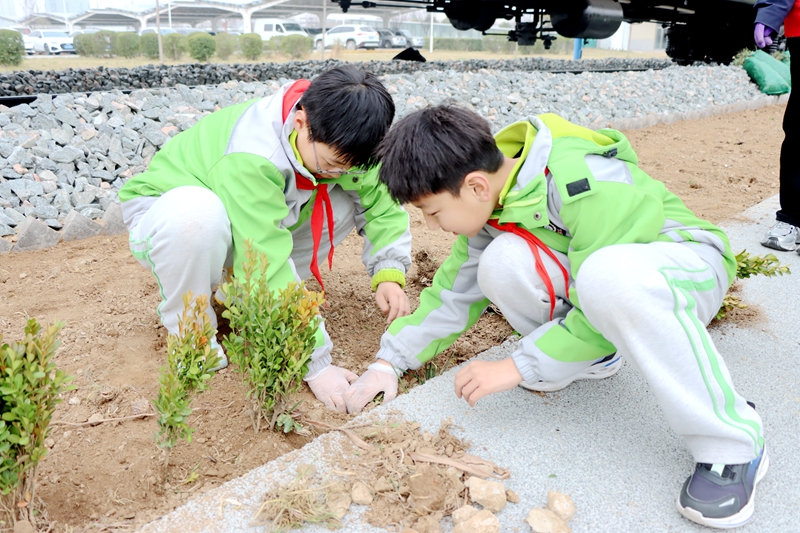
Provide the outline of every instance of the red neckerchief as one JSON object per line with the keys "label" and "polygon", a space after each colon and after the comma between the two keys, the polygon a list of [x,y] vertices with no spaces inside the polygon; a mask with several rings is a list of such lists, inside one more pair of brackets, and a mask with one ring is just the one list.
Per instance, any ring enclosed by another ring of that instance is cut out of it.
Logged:
{"label": "red neckerchief", "polygon": [[564,277],[565,283],[566,297],[569,298],[569,276],[566,270],[551,250],[538,238],[527,230],[519,227],[514,223],[506,223],[501,225],[496,218],[487,222],[490,226],[501,231],[505,231],[516,235],[524,239],[528,244],[534,256],[536,270],[542,280],[547,288],[550,301],[550,319],[552,321],[556,302],[556,297],[552,281],[545,267],[542,262],[539,249],[543,250],[546,254],[554,260],[559,267]]}
{"label": "red neckerchief", "polygon": [[[319,269],[318,258],[318,250],[320,245],[325,213],[327,215],[330,250],[328,256],[329,269],[332,269],[332,261],[334,253],[334,222],[332,206],[328,191],[327,184],[316,184],[306,177],[295,171],[295,176],[298,189],[303,190],[317,190],[310,221],[313,243],[313,249],[310,270],[324,291],[324,286]],[[294,82],[287,90],[283,99],[282,116],[285,121],[302,95],[311,84],[308,80],[302,79]]]}

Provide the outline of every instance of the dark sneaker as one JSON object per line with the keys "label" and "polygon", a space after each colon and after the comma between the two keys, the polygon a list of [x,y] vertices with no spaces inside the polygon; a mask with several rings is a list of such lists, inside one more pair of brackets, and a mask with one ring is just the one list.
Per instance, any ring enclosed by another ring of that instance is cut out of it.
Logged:
{"label": "dark sneaker", "polygon": [[593,365],[570,377],[558,382],[551,382],[543,381],[531,382],[523,381],[520,386],[529,390],[540,392],[551,392],[563,389],[575,381],[583,379],[600,379],[608,377],[616,373],[622,365],[621,357],[616,354],[612,354],[595,362]]}
{"label": "dark sneaker", "polygon": [[800,229],[792,224],[779,221],[762,237],[761,245],[781,251],[793,251],[797,250],[800,243]]}
{"label": "dark sneaker", "polygon": [[754,502],[757,483],[764,477],[769,465],[768,455],[765,447],[759,457],[749,463],[733,465],[715,465],[698,463],[694,473],[685,481],[677,503],[678,511],[688,519],[705,526],[724,529],[740,527],[751,519],[754,511]]}

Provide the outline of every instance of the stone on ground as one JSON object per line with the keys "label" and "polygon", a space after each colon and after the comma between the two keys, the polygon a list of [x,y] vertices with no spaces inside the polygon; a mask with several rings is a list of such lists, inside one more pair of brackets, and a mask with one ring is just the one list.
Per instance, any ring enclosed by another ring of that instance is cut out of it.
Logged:
{"label": "stone on ground", "polygon": [[575,515],[576,509],[574,502],[568,495],[550,490],[548,493],[548,497],[547,508],[551,510],[564,521],[567,522]]}
{"label": "stone on ground", "polygon": [[24,222],[19,225],[17,229],[18,239],[13,249],[14,252],[33,251],[50,248],[56,245],[61,238],[61,234],[40,221],[29,216]]}
{"label": "stone on ground", "polygon": [[9,242],[4,239],[0,238],[0,254],[4,254],[10,252],[13,246],[12,243]]}
{"label": "stone on ground", "polygon": [[500,533],[500,524],[499,519],[488,510],[484,508],[469,519],[455,526],[452,533]]}
{"label": "stone on ground", "polygon": [[569,533],[572,531],[563,520],[550,509],[533,508],[529,513],[526,520],[530,526],[533,533]]}
{"label": "stone on ground", "polygon": [[484,508],[494,513],[498,512],[504,508],[507,501],[505,488],[503,484],[495,481],[487,481],[474,476],[469,478],[465,484],[469,487],[469,493],[472,501],[479,504]]}
{"label": "stone on ground", "polygon": [[103,228],[98,224],[75,210],[71,210],[65,219],[63,225],[64,227],[61,233],[64,241],[80,240],[98,235]]}
{"label": "stone on ground", "polygon": [[453,511],[451,518],[452,518],[454,524],[457,525],[468,520],[480,511],[478,509],[470,505],[465,505],[460,508]]}
{"label": "stone on ground", "polygon": [[351,490],[351,498],[353,503],[360,505],[371,505],[373,498],[370,488],[362,481],[356,481]]}
{"label": "stone on ground", "polygon": [[102,235],[117,235],[127,233],[127,228],[123,222],[121,206],[115,202],[111,202],[108,206],[102,218],[103,225],[102,230]]}

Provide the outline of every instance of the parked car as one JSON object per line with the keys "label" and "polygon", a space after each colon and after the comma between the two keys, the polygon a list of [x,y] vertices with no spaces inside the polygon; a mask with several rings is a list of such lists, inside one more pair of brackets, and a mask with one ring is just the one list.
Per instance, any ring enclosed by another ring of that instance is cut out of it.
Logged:
{"label": "parked car", "polygon": [[22,36],[25,49],[27,55],[32,55],[35,53],[33,41],[30,38],[30,33],[33,31],[28,27],[19,26],[19,27],[13,26],[6,29],[18,31]]}
{"label": "parked car", "polygon": [[273,37],[295,35],[308,36],[308,34],[298,23],[288,20],[273,18],[258,18],[253,20],[253,26],[254,32],[260,35],[263,41],[268,41]]}
{"label": "parked car", "polygon": [[[326,32],[324,46],[325,48],[332,47],[337,40],[344,45],[347,50],[354,50],[358,48],[377,48],[380,44],[380,35],[376,30],[368,26],[339,25],[332,28]],[[317,50],[322,50],[323,46],[322,38],[322,34],[318,34],[315,39],[315,46]]]}
{"label": "parked car", "polygon": [[381,48],[402,48],[406,47],[406,41],[405,37],[398,35],[392,30],[383,28],[377,30],[381,38],[380,45]]}
{"label": "parked car", "polygon": [[[145,28],[139,31],[139,35],[143,35],[151,33],[156,34],[156,28],[150,28]],[[160,32],[162,36],[168,34],[177,33],[177,31],[173,29],[169,28],[161,28]]]}
{"label": "parked car", "polygon": [[73,44],[73,39],[67,33],[62,31],[40,30],[33,30],[28,38],[32,41],[35,53],[40,52],[46,54],[57,54],[68,53],[72,54],[76,53]]}
{"label": "parked car", "polygon": [[404,29],[396,30],[395,34],[404,37],[408,46],[415,48],[423,48],[425,44],[423,37],[417,37],[413,36],[409,30]]}

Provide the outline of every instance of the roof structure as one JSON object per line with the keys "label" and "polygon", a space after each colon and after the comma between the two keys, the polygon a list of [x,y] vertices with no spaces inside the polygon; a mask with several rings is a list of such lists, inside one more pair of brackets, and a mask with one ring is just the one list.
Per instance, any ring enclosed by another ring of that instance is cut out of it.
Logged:
{"label": "roof structure", "polygon": [[[199,24],[210,23],[215,28],[221,19],[241,19],[246,32],[251,30],[252,19],[262,17],[270,17],[285,18],[309,12],[322,18],[323,10],[327,10],[328,14],[341,13],[339,4],[330,0],[255,0],[248,3],[234,3],[209,0],[174,0],[170,2],[163,0],[157,13],[155,8],[142,12],[135,12],[116,8],[94,9],[70,17],[67,22],[71,31],[75,27],[132,27],[138,30],[142,28],[155,26],[158,13],[162,27],[171,19],[172,24],[197,26]],[[356,9],[361,13],[378,16],[387,21],[392,16],[403,11],[401,6],[375,7],[367,10],[362,8],[362,4],[355,4],[351,9],[350,14],[356,14]],[[64,25],[64,17],[51,14],[38,13],[21,22],[25,25]],[[374,5],[374,3],[364,1],[364,5]]]}

